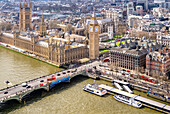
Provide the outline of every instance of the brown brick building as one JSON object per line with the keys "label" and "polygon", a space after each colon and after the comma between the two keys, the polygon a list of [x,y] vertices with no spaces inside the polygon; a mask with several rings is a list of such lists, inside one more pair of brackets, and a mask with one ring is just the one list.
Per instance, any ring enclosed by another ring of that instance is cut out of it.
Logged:
{"label": "brown brick building", "polygon": [[160,49],[157,51],[152,52],[152,51],[149,52],[146,57],[146,73],[149,75],[156,75],[160,76],[161,75],[166,76],[170,76],[170,49],[166,48],[167,47],[162,47],[162,49]]}
{"label": "brown brick building", "polygon": [[154,51],[159,49],[160,48],[160,44],[157,44],[156,42],[148,40],[143,40],[142,38],[140,39],[136,39],[133,41],[130,40],[129,43],[125,42],[125,44],[120,43],[120,45],[116,45],[116,42],[115,45],[110,51],[110,63],[114,66],[116,66],[128,69],[139,71],[144,70],[146,66],[146,56],[150,50]]}

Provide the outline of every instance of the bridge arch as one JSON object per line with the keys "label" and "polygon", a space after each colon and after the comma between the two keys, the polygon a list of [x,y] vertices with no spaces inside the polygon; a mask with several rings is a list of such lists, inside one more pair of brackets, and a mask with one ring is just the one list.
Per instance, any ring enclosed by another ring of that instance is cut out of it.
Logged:
{"label": "bridge arch", "polygon": [[27,98],[31,98],[33,94],[39,93],[43,91],[48,91],[47,88],[48,87],[39,87],[41,88],[34,89],[25,93],[20,96],[21,101],[27,99]]}
{"label": "bridge arch", "polygon": [[19,103],[20,102],[19,97],[13,97],[15,98],[6,99],[8,100],[4,101],[4,104],[7,104],[11,102],[15,102]]}

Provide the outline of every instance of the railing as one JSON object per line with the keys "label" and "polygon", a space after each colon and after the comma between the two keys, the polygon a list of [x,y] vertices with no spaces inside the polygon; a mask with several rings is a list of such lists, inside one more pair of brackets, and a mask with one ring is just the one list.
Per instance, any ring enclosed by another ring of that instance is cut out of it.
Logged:
{"label": "railing", "polygon": [[[14,88],[18,87],[20,84],[20,87],[22,83],[29,83],[33,81],[37,81],[39,79],[44,78],[50,76],[56,75],[56,74],[61,73],[66,70],[62,70],[63,71],[56,72],[52,74],[47,75],[36,78],[28,81],[23,82],[19,84],[17,84],[13,86],[2,89],[0,91],[3,91],[1,92],[0,93],[4,93],[3,89],[4,90],[7,90],[5,89],[12,90]],[[24,89],[15,93],[2,98],[0,98],[1,103],[2,102],[7,99],[11,98],[17,95],[19,95],[28,91],[35,89],[39,87],[37,84],[36,86],[32,86],[34,87]],[[86,71],[88,68],[81,68],[81,70],[77,72],[72,74],[71,76],[79,74]],[[88,65],[89,64],[84,64],[82,65],[81,65],[68,69],[67,70],[74,69],[72,68],[76,69],[77,67],[77,71],[79,67],[84,65]]]}

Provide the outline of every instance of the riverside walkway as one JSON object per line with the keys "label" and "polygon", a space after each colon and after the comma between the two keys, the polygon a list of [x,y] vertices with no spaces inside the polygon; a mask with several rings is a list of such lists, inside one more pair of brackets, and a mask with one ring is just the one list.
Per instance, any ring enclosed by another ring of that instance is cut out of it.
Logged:
{"label": "riverside walkway", "polygon": [[[69,82],[71,79],[72,78],[78,75],[83,74],[81,75],[86,75],[86,71],[89,69],[92,69],[94,66],[98,66],[99,64],[99,62],[95,61],[94,62],[86,64],[70,69],[65,70],[48,75],[39,77],[32,80],[27,81],[20,84],[17,84],[13,86],[6,88],[0,90],[0,104],[2,104],[10,100],[16,100],[20,102],[24,99],[24,97],[28,95],[32,92],[36,90],[43,89],[48,91],[57,84],[63,82]],[[25,86],[23,86],[23,83],[27,85]]]}

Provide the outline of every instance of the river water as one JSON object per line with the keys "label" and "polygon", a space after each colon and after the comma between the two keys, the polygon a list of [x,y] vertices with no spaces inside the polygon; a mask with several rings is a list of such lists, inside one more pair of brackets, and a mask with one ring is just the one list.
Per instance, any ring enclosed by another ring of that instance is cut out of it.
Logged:
{"label": "river water", "polygon": [[[135,108],[119,102],[113,99],[114,98],[110,95],[106,95],[103,97],[99,97],[95,95],[86,92],[82,90],[83,86],[89,83],[93,83],[94,81],[94,80],[86,77],[80,76],[73,78],[70,83],[66,83],[60,84],[58,85],[49,92],[47,94],[46,92],[40,96],[32,99],[28,101],[24,104],[18,104],[9,108],[0,111],[0,113],[21,114],[153,114],[159,114],[160,112],[144,107],[145,108],[139,109]],[[5,83],[4,85],[4,80],[8,80],[14,84],[20,83],[24,81],[45,75],[59,71],[60,69],[42,62],[36,60],[0,47],[0,89],[6,87]],[[111,83],[105,81],[99,80],[94,82],[98,84],[102,83],[106,84],[111,85]],[[141,92],[135,91],[136,94],[140,94],[141,96],[145,96],[147,95]]]}

